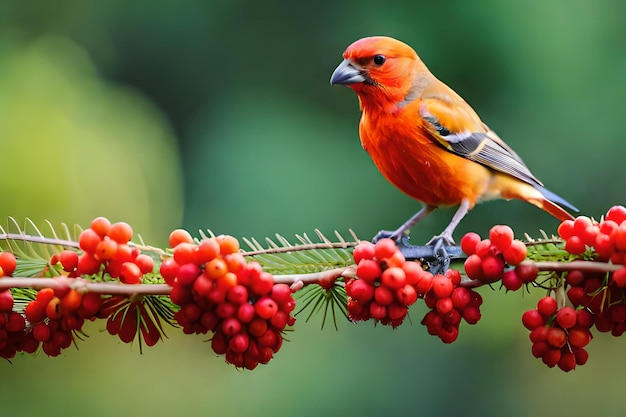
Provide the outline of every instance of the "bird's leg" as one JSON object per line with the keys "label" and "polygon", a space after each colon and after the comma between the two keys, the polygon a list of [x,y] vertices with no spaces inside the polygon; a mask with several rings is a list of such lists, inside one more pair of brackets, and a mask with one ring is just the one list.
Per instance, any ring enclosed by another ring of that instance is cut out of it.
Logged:
{"label": "bird's leg", "polygon": [[[400,240],[405,234],[411,228],[429,214],[434,211],[438,207],[429,205],[425,205],[422,209],[415,214],[397,229],[394,231],[389,231],[383,230],[379,231],[376,235],[372,240],[373,243],[383,238],[390,238],[396,241]],[[460,221],[460,217],[457,222]]]}
{"label": "bird's leg", "polygon": [[455,244],[454,240],[452,236],[454,231],[460,222],[469,211],[470,204],[468,200],[464,199],[457,210],[452,219],[448,225],[443,231],[440,235],[433,237],[426,245],[437,245],[437,241],[442,241],[447,245],[453,245]]}

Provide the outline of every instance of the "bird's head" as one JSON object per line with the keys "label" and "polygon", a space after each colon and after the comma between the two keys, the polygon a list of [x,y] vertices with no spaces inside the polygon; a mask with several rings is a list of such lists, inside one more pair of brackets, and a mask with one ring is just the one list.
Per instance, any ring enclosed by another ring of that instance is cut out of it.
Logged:
{"label": "bird's head", "polygon": [[379,36],[360,39],[348,46],[343,55],[344,59],[335,70],[331,76],[330,83],[348,86],[356,92],[364,106],[370,105],[385,106],[393,103],[398,105],[415,97],[414,84],[420,74],[430,74],[414,50],[406,44],[393,38]]}

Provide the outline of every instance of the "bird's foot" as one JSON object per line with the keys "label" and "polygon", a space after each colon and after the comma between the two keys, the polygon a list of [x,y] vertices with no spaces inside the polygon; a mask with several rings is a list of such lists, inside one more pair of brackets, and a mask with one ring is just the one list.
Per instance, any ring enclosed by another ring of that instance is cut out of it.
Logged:
{"label": "bird's foot", "polygon": [[429,264],[431,273],[435,274],[444,273],[449,268],[452,257],[448,249],[454,246],[454,241],[442,236],[437,236],[427,243],[427,246],[432,247],[433,257]]}
{"label": "bird's foot", "polygon": [[373,238],[371,242],[375,244],[378,241],[384,238],[389,238],[393,240],[397,243],[401,241],[403,237],[407,236],[400,233],[399,235],[398,231],[380,230]]}
{"label": "bird's foot", "polygon": [[455,246],[455,241],[451,235],[445,232],[441,234],[433,237],[426,245],[431,246],[443,245],[450,246]]}

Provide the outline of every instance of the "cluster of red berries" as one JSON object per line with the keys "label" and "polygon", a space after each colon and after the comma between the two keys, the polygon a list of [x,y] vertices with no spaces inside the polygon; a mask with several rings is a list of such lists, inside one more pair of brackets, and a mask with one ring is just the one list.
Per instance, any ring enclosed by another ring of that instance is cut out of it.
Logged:
{"label": "cluster of red berries", "polygon": [[[583,307],[592,312],[596,329],[601,332],[610,332],[615,336],[621,336],[626,330],[626,298],[623,291],[626,286],[626,267],[622,267],[609,275],[608,280],[605,273],[586,272],[575,270],[568,272],[566,279],[568,286],[567,295],[572,304],[576,307]],[[613,206],[599,223],[581,215],[575,219],[562,222],[558,229],[558,233],[565,241],[565,249],[571,254],[586,258],[591,255],[585,255],[589,248],[596,253],[596,260],[610,263],[616,265],[626,265],[626,208],[622,206]]]}
{"label": "cluster of red berries", "polygon": [[32,354],[41,344],[43,352],[50,356],[58,356],[62,350],[70,346],[74,340],[74,336],[83,326],[85,319],[93,319],[102,306],[101,294],[91,293],[82,294],[78,291],[67,286],[60,286],[56,289],[45,288],[38,291],[35,298],[27,304],[24,313],[26,320],[28,320],[30,332],[26,333],[20,350],[27,351]]}
{"label": "cluster of red berries", "polygon": [[556,299],[548,296],[539,299],[536,309],[526,311],[522,316],[522,323],[530,331],[530,339],[532,343],[532,353],[534,357],[539,358],[549,367],[557,366],[565,372],[575,369],[576,365],[584,365],[588,359],[588,353],[585,348],[592,338],[590,330],[594,323],[593,313],[586,309],[577,310],[568,306],[558,308]]}
{"label": "cluster of red berries", "polygon": [[[597,256],[600,261],[610,261],[614,264],[619,265],[624,265],[626,260],[626,208],[623,206],[613,206],[608,211],[604,217],[600,222],[595,221],[585,216],[580,216],[573,220],[567,220],[562,222],[558,228],[558,233],[561,238],[565,240],[565,250],[574,255],[583,255],[588,248],[593,248]],[[626,276],[623,284],[626,284]]]}
{"label": "cluster of red berries", "polygon": [[[353,257],[357,268],[356,272],[357,278],[351,278],[346,281],[345,286],[348,302],[347,306],[350,319],[356,321],[373,319],[385,325],[391,325],[395,328],[401,324],[407,315],[408,307],[417,301],[421,287],[418,287],[421,277],[428,274],[418,262],[406,261],[404,257],[392,239],[384,238],[374,244],[365,241],[356,246],[353,252]],[[424,288],[422,295],[428,290]]]}
{"label": "cluster of red berries", "polygon": [[0,358],[10,359],[14,357],[22,344],[23,337],[26,324],[23,315],[13,311],[13,306],[14,302],[12,294],[10,290],[0,291]]}
{"label": "cluster of red berries", "polygon": [[444,274],[435,275],[423,269],[419,262],[407,261],[391,239],[381,239],[374,244],[362,241],[355,249],[353,255],[357,268],[356,272],[357,278],[351,278],[346,281],[346,291],[348,298],[348,316],[355,321],[372,319],[385,325],[389,324],[396,327],[402,323],[408,312],[408,307],[420,298],[424,298],[426,305],[431,309],[421,322],[427,327],[428,334],[436,335],[447,344],[457,339],[459,326],[462,318],[471,325],[477,323],[481,316],[479,308],[482,303],[482,297],[477,292],[461,286],[461,276],[458,271],[450,269]]}
{"label": "cluster of red berries", "polygon": [[526,257],[527,253],[526,245],[519,240],[514,239],[514,234],[511,228],[505,225],[497,225],[490,228],[489,238],[482,240],[477,233],[471,232],[464,235],[461,241],[461,248],[468,256],[464,265],[465,271],[468,277],[488,284],[502,279],[503,285],[509,290],[517,290],[525,283],[533,281],[536,277],[529,268],[519,267],[505,271],[506,266],[519,266]]}
{"label": "cluster of red berries", "polygon": [[128,244],[134,234],[131,226],[124,222],[112,223],[106,217],[98,217],[91,222],[90,228],[84,230],[79,237],[79,246],[83,253],[79,256],[74,252],[69,250],[54,256],[51,260],[51,264],[61,263],[62,267],[72,276],[91,275],[98,273],[104,266],[104,271],[111,277],[117,279],[126,284],[138,284],[142,282],[143,275],[151,273],[154,267],[154,261],[150,256],[141,253],[139,248],[133,247]]}
{"label": "cluster of red berries", "polygon": [[158,315],[153,312],[150,304],[146,303],[144,298],[130,298],[122,296],[111,296],[104,301],[97,314],[97,318],[107,318],[106,328],[110,335],[118,336],[123,343],[131,343],[137,336],[140,343],[143,341],[147,346],[152,346],[162,339],[162,333],[163,333]]}
{"label": "cluster of red berries", "polygon": [[475,324],[481,319],[480,307],[483,301],[481,295],[474,290],[460,286],[461,276],[458,270],[448,269],[445,275],[441,274],[426,276],[423,280],[430,283],[423,286],[432,286],[424,295],[425,304],[431,309],[424,317],[421,322],[426,327],[429,334],[437,336],[445,343],[453,343],[458,337],[461,318],[471,325]]}
{"label": "cluster of red berries", "polygon": [[285,284],[275,283],[272,275],[264,271],[257,262],[247,263],[239,250],[239,242],[234,237],[225,235],[204,239],[198,243],[194,243],[189,233],[183,230],[175,230],[170,236],[170,245],[173,249],[173,257],[163,261],[160,271],[166,283],[172,286],[171,300],[181,308],[174,316],[185,333],[213,333],[211,347],[218,354],[225,354],[226,361],[238,367],[253,369],[260,363],[265,365],[282,346],[282,333],[286,326],[294,324],[295,319],[291,314],[295,306],[291,288]]}

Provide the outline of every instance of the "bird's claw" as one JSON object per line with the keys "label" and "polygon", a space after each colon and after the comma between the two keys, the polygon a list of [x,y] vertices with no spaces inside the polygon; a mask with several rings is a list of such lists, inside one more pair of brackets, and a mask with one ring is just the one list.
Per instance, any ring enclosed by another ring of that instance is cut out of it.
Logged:
{"label": "bird's claw", "polygon": [[389,238],[393,240],[397,243],[403,238],[403,236],[399,236],[397,235],[397,231],[381,230],[373,237],[373,238],[371,242],[375,244],[375,243],[384,238]]}
{"label": "bird's claw", "polygon": [[[395,240],[399,250],[407,260],[418,260],[423,264],[427,266],[429,271],[434,274],[443,273],[449,268],[450,264],[453,259],[464,259],[468,256],[464,254],[459,246],[455,246],[454,243],[444,236],[435,237],[424,246],[411,245],[409,237],[405,235]],[[378,233],[372,241],[374,243],[378,240],[384,237],[389,237],[390,231],[388,235],[380,235],[383,231]]]}

